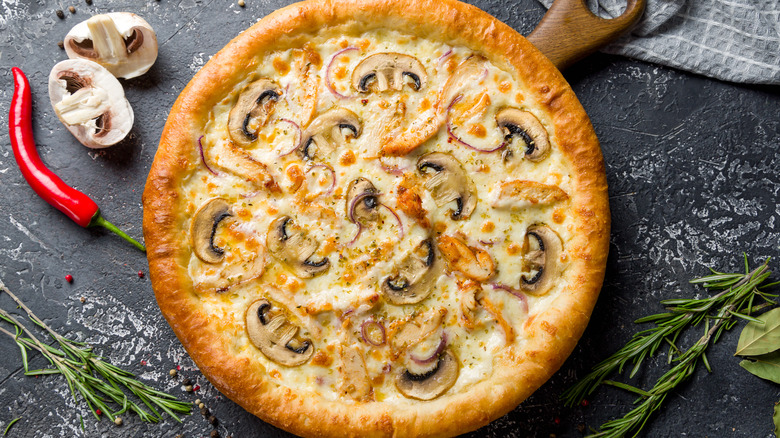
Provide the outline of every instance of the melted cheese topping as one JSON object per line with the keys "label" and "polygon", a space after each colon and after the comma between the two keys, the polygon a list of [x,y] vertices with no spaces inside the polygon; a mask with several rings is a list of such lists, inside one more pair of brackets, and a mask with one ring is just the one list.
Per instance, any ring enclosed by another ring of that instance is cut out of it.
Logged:
{"label": "melted cheese topping", "polygon": [[[403,157],[382,157],[382,142],[408,131],[413,121],[430,115],[448,78],[474,53],[463,47],[454,47],[390,31],[378,31],[354,37],[314,38],[306,48],[268,53],[214,110],[201,138],[206,162],[183,184],[191,213],[211,198],[221,197],[231,202],[233,215],[228,226],[218,226],[213,242],[227,254],[221,264],[211,265],[192,255],[189,270],[207,315],[235,355],[250,358],[286,387],[312,391],[327,399],[351,402],[340,352],[343,346],[355,346],[363,358],[371,392],[359,399],[399,403],[417,403],[396,389],[397,375],[416,366],[408,357],[431,355],[446,332],[446,344],[461,364],[458,377],[448,393],[459,393],[492,375],[495,356],[510,343],[521,350],[526,340],[524,324],[530,316],[542,312],[567,286],[557,283],[543,296],[517,296],[493,285],[506,285],[518,292],[522,276],[534,277],[524,260],[526,231],[532,224],[546,224],[560,236],[564,246],[559,262],[565,269],[567,245],[573,230],[566,199],[545,205],[518,200],[516,208],[493,208],[501,182],[520,179],[554,186],[572,195],[569,165],[558,151],[557,140],[547,116],[526,99],[526,86],[510,73],[486,62],[483,73],[470,79],[450,111],[451,131],[463,141],[483,149],[493,149],[504,142],[504,134],[496,124],[495,113],[503,107],[515,107],[531,112],[549,132],[551,154],[537,163],[524,158],[518,141],[492,153],[473,150],[449,135],[446,124],[413,152]],[[379,287],[403,258],[428,237],[443,234],[457,237],[470,247],[487,252],[494,262],[496,274],[482,283],[476,302],[473,291],[463,291],[464,275],[447,267],[434,280],[431,295],[417,304],[392,305],[383,298]],[[274,302],[300,330],[299,339],[310,339],[315,351],[311,361],[296,367],[281,366],[264,355],[250,340],[245,331],[246,308],[261,297]],[[477,206],[468,220],[451,220],[455,201],[438,206],[416,166],[418,158],[432,151],[446,152],[459,161],[476,187]],[[407,83],[401,91],[358,93],[351,85],[351,73],[363,58],[382,51],[412,55],[424,65],[428,82],[417,92]],[[270,78],[283,90],[267,123],[258,130],[257,140],[245,148],[232,144],[228,128],[229,114],[243,88],[259,78]],[[327,257],[331,266],[324,272],[311,278],[301,278],[265,248],[270,222],[285,215],[319,244],[313,258]],[[334,153],[304,160],[297,145],[302,133],[315,117],[334,107],[349,109],[361,119],[362,134],[337,145]],[[408,320],[435,309],[447,309],[440,328],[404,352],[393,354],[388,342],[375,347],[361,337],[361,324],[368,320],[379,321],[391,339]],[[347,218],[346,194],[349,183],[360,177],[368,179],[379,192],[378,220],[366,226],[356,239],[358,227]],[[398,195],[404,178],[419,196],[429,227],[402,211]],[[263,164],[281,191],[276,193],[252,181],[257,163]],[[509,148],[515,148],[510,161],[504,159]],[[243,269],[260,275],[235,275]]]}

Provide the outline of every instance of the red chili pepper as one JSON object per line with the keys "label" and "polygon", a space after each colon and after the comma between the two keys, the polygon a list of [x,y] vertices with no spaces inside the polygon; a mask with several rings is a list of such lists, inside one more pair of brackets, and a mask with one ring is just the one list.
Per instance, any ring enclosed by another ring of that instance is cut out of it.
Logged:
{"label": "red chili pepper", "polygon": [[23,72],[15,66],[12,70],[15,85],[13,97],[9,115],[9,130],[14,156],[24,177],[36,193],[48,203],[61,211],[79,225],[83,227],[101,226],[115,233],[144,252],[146,248],[114,225],[103,218],[96,203],[85,194],[76,189],[69,186],[44,165],[38,153],[33,136],[31,114],[31,106],[32,100],[29,82]]}

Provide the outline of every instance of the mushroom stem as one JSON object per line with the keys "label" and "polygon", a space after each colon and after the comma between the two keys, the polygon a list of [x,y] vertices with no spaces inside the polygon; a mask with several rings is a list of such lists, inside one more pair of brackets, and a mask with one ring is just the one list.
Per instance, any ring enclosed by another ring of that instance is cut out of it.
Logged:
{"label": "mushroom stem", "polygon": [[101,14],[91,17],[86,23],[92,37],[93,47],[99,58],[106,64],[115,65],[126,61],[128,57],[128,52],[123,38],[111,17],[105,14]]}

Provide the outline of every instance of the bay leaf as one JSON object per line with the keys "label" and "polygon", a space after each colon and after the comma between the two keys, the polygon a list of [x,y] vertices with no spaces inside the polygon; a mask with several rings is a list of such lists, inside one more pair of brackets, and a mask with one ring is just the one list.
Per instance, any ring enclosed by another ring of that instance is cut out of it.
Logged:
{"label": "bay leaf", "polygon": [[764,324],[760,324],[752,321],[748,323],[742,331],[738,343],[735,355],[746,356],[756,356],[766,354],[780,349],[780,307],[777,307],[755,318],[764,322]]}
{"label": "bay leaf", "polygon": [[755,357],[751,357],[752,360],[744,360],[740,362],[740,365],[749,372],[761,378],[780,384],[780,351],[775,351],[775,352]]}

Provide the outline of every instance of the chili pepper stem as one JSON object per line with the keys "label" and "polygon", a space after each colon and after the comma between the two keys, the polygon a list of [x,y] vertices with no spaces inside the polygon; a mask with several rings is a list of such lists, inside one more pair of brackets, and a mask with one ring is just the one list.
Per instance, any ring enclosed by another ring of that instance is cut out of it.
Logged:
{"label": "chili pepper stem", "polygon": [[143,252],[146,252],[146,247],[128,235],[120,229],[110,222],[105,219],[101,214],[99,210],[95,215],[91,221],[88,226],[101,226],[113,232],[125,240],[130,243]]}

